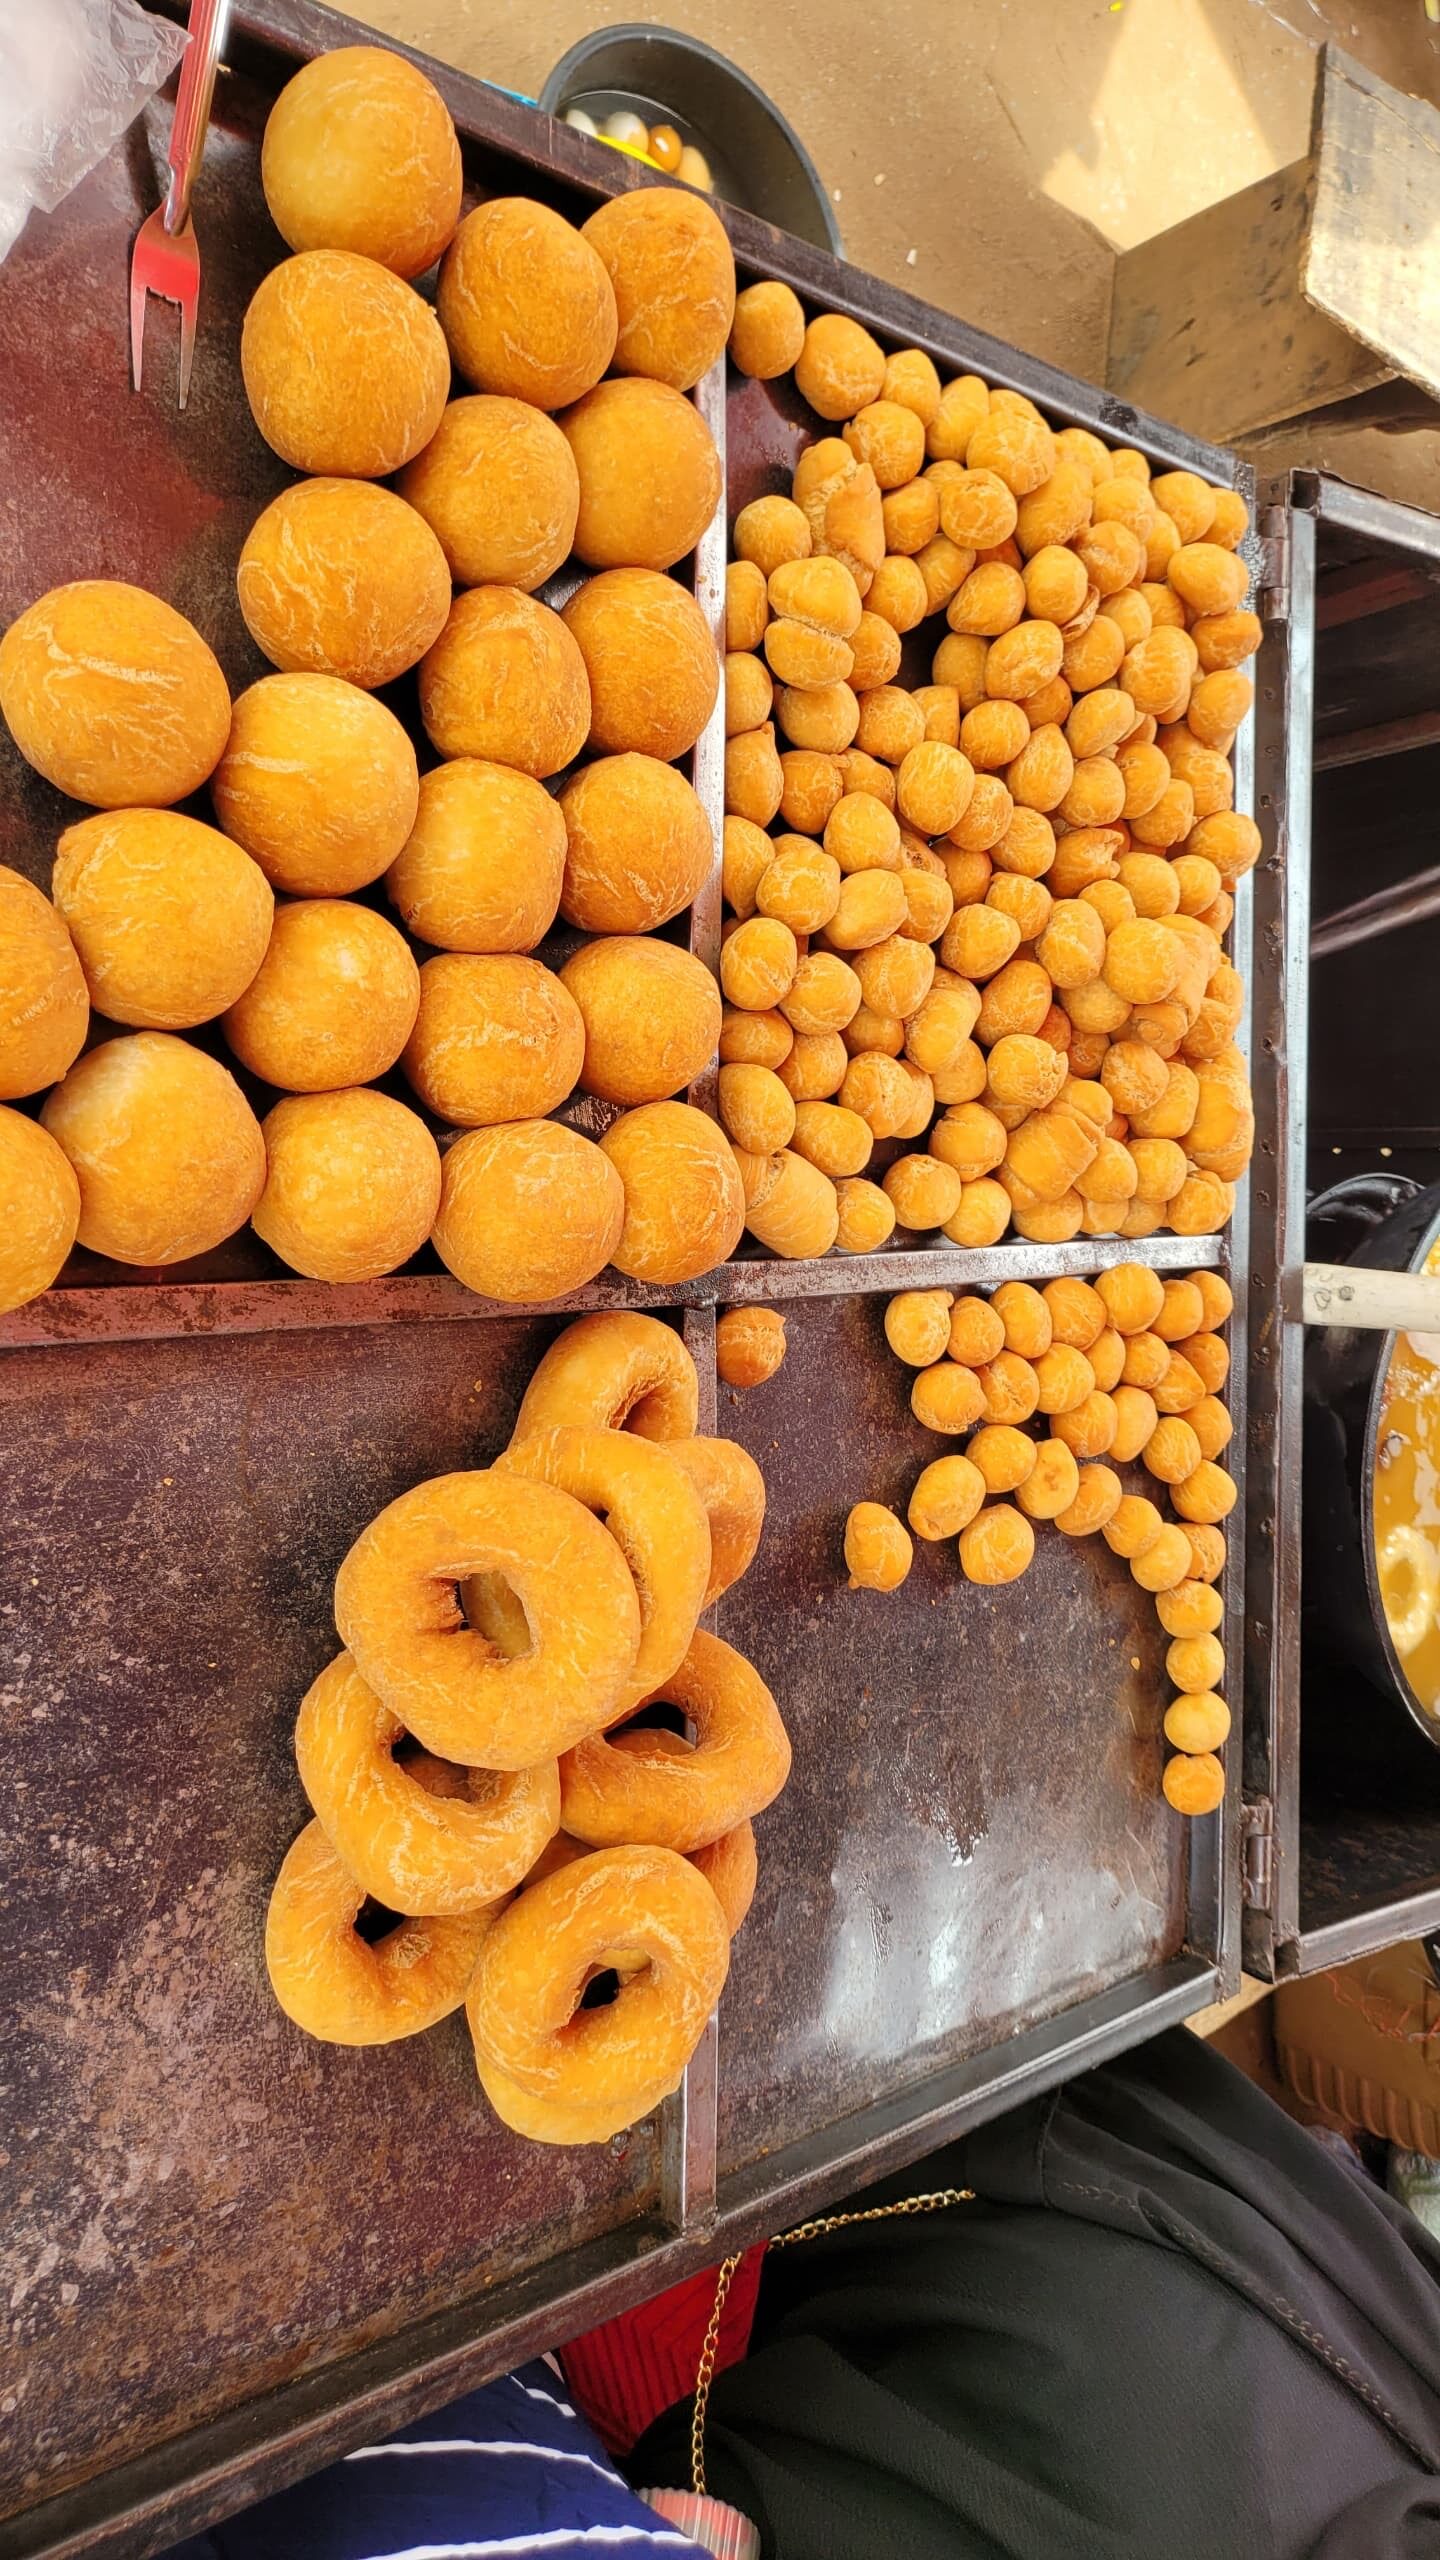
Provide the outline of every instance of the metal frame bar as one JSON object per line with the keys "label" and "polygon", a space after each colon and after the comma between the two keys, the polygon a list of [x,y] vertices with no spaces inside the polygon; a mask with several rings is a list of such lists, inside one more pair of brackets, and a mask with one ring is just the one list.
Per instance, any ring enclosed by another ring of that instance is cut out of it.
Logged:
{"label": "metal frame bar", "polygon": [[1440,565],[1440,516],[1375,494],[1320,473],[1300,470],[1291,476],[1290,504],[1322,523],[1380,545],[1398,548]]}
{"label": "metal frame bar", "polygon": [[852,2188],[907,2166],[958,2134],[1173,2025],[1219,1995],[1214,1966],[1184,1956],[1011,2038],[999,2064],[985,2051],[725,2181],[707,2226],[665,2236],[654,2221],[631,2222],[488,2293],[479,2293],[348,2358],[306,2376],[0,2525],[0,2560],[142,2560],[179,2538],[505,2371],[554,2342],[562,2303],[567,2325],[582,2329],[811,2213]]}

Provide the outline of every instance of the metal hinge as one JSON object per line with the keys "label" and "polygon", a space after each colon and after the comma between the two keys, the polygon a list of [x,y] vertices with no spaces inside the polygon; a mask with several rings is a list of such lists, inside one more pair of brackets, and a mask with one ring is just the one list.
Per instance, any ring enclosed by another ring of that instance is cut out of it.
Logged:
{"label": "metal hinge", "polygon": [[1256,608],[1264,622],[1283,621],[1288,618],[1290,597],[1291,520],[1289,507],[1278,505],[1264,508],[1258,524],[1260,558],[1255,577]]}
{"label": "metal hinge", "polygon": [[1273,1899],[1275,1835],[1273,1803],[1268,1797],[1242,1801],[1240,1813],[1241,1858],[1241,1896],[1244,1907],[1271,1912]]}

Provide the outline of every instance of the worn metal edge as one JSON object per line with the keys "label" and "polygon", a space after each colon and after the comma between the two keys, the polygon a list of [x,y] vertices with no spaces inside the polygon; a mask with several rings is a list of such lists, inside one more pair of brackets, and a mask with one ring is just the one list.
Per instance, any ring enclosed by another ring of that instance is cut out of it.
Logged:
{"label": "worn metal edge", "polygon": [[482,2294],[240,2408],[0,2524],[0,2560],[139,2560],[394,2428],[733,2251],[756,2243],[852,2188],[904,2168],[956,2135],[1192,2015],[1218,1994],[1216,1967],[1183,1955],[1081,2003],[760,2163],[721,2186],[713,2226],[687,2235],[658,2235],[654,2217],[642,2218],[518,2278],[488,2300]]}
{"label": "worn metal edge", "polygon": [[1296,1935],[1278,1950],[1277,1974],[1282,1980],[1306,1976],[1414,1938],[1423,1937],[1440,1928],[1440,1887],[1439,1883],[1397,1899],[1382,1897],[1335,1921],[1307,1929],[1302,1923]]}

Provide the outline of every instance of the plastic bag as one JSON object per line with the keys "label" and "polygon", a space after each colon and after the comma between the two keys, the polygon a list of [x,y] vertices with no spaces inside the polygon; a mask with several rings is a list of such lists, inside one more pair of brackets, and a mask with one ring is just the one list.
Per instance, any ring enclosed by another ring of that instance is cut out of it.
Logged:
{"label": "plastic bag", "polygon": [[134,0],[0,0],[0,260],[7,254],[33,206],[51,211],[107,152],[182,58],[185,32],[151,15]]}

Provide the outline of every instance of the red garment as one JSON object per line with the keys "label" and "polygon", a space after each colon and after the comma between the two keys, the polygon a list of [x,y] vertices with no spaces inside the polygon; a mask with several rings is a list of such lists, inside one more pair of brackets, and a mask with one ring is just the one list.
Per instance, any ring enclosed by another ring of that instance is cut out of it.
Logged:
{"label": "red garment", "polygon": [[[693,2393],[701,2347],[714,2304],[717,2269],[711,2267],[592,2330],[564,2347],[560,2357],[574,2398],[612,2455],[627,2453],[656,2416]],[[748,2348],[765,2248],[759,2245],[744,2254],[734,2276],[721,2319],[715,2368],[718,2372],[742,2360]]]}

